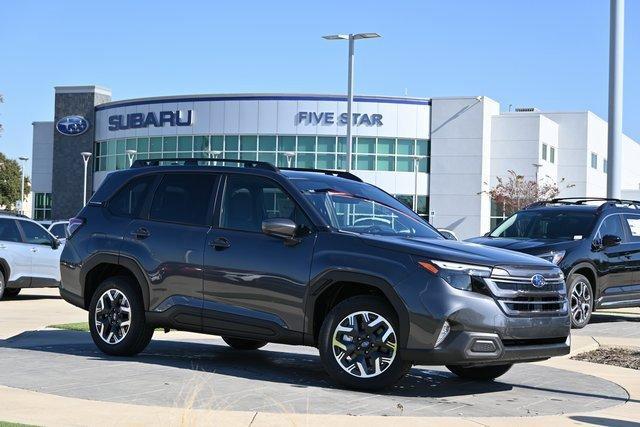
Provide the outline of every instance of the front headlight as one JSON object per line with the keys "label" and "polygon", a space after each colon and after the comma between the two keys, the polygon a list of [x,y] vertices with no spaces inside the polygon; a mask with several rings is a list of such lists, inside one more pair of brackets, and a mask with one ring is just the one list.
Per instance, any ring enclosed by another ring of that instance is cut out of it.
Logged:
{"label": "front headlight", "polygon": [[450,285],[455,288],[463,290],[472,290],[472,281],[474,277],[490,277],[492,269],[489,267],[474,265],[458,263],[446,261],[431,260],[418,262],[421,266],[432,273],[437,275],[442,278]]}
{"label": "front headlight", "polygon": [[566,251],[562,250],[560,251],[552,251],[542,254],[541,254],[537,256],[548,261],[556,265],[558,265],[564,257],[566,252]]}

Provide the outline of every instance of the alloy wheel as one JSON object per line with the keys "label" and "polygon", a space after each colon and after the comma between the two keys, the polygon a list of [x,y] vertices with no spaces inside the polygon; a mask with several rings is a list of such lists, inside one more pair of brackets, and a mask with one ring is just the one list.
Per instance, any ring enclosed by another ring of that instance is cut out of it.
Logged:
{"label": "alloy wheel", "polygon": [[109,289],[101,295],[98,300],[95,312],[95,326],[99,336],[105,342],[112,345],[120,343],[126,337],[131,325],[131,305],[128,299],[124,293],[117,289]]}
{"label": "alloy wheel", "polygon": [[334,357],[340,367],[351,375],[360,378],[368,378],[375,377],[383,373],[392,365],[397,353],[397,339],[395,331],[391,323],[381,315],[368,311],[358,311],[347,316],[337,325],[334,331],[332,344]]}
{"label": "alloy wheel", "polygon": [[571,313],[574,324],[581,325],[587,322],[592,308],[592,293],[590,285],[587,282],[580,280],[574,286],[571,296]]}

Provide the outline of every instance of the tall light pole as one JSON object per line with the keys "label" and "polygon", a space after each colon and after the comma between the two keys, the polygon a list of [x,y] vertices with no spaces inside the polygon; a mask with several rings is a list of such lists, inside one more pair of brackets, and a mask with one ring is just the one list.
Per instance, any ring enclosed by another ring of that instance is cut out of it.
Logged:
{"label": "tall light pole", "polygon": [[416,155],[414,157],[413,155],[414,163],[414,192],[413,205],[413,209],[417,214],[418,208],[418,184],[419,164],[420,160],[427,158],[425,157],[427,156]]}
{"label": "tall light pole", "polygon": [[81,154],[83,159],[84,165],[84,176],[83,197],[83,208],[86,204],[87,184],[87,176],[88,162],[93,153],[90,152],[82,152]]}
{"label": "tall light pole", "polygon": [[137,154],[137,150],[129,149],[130,150],[126,150],[125,152],[128,158],[129,163],[129,167],[131,167],[135,156]]}
{"label": "tall light pole", "polygon": [[26,162],[30,159],[26,156],[22,156],[18,158],[23,162],[21,169],[21,192],[20,207],[19,212],[20,214],[24,214],[24,208],[23,210],[24,200],[24,169]]}
{"label": "tall light pole", "polygon": [[352,170],[352,127],[353,117],[352,113],[354,74],[353,75],[354,60],[354,54],[355,40],[364,39],[377,38],[382,37],[377,33],[358,33],[354,34],[339,34],[322,36],[325,40],[348,40],[349,44],[348,65],[348,84],[347,107],[347,133],[346,137],[347,147],[347,154],[346,171],[349,172]]}
{"label": "tall light pole", "polygon": [[609,59],[609,95],[608,118],[608,160],[607,183],[607,198],[621,198],[622,126],[623,98],[623,70],[624,48],[624,0],[611,0],[610,9],[610,36]]}

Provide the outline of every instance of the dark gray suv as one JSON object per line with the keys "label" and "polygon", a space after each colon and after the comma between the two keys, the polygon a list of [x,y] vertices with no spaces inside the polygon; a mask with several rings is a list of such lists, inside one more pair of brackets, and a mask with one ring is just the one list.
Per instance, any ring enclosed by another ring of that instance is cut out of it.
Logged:
{"label": "dark gray suv", "polygon": [[61,258],[61,296],[72,304],[88,310],[92,339],[103,352],[113,355],[133,355],[145,349],[157,327],[221,335],[232,348],[254,351],[269,342],[318,347],[323,365],[332,379],[343,386],[370,390],[392,385],[414,364],[446,365],[454,374],[472,379],[491,380],[505,373],[514,363],[540,360],[569,353],[570,331],[564,276],[558,267],[537,257],[478,245],[448,240],[392,196],[348,173],[335,171],[279,169],[267,163],[235,160],[137,160],[130,169],[110,174],[82,211],[70,222],[68,239]]}

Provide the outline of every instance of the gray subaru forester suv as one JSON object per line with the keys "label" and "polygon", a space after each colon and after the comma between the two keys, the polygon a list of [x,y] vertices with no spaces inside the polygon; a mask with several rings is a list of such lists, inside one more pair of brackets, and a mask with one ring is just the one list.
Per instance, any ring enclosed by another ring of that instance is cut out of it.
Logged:
{"label": "gray subaru forester suv", "polygon": [[515,363],[540,360],[569,353],[570,328],[563,272],[556,266],[535,256],[445,239],[424,220],[387,193],[349,173],[335,171],[280,169],[268,163],[236,160],[166,159],[136,161],[130,169],[110,174],[86,206],[70,222],[68,239],[61,257],[61,296],[71,303],[88,311],[92,340],[107,355],[128,356],[143,351],[157,327],[220,335],[234,349],[252,351],[272,342],[318,347],[324,368],[332,379],[344,387],[373,390],[396,383],[412,365],[446,365],[455,375],[476,380],[491,380],[505,373]]}

